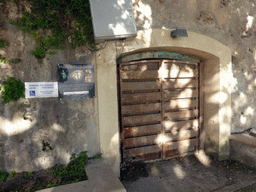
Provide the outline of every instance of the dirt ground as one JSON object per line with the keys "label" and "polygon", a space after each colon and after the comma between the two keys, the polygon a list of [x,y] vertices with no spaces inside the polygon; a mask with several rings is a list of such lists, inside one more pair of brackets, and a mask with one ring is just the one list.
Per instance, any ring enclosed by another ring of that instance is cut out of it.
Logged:
{"label": "dirt ground", "polygon": [[[32,172],[29,172],[15,173],[13,177],[8,176],[4,181],[3,183],[0,183],[0,191],[3,192],[31,192],[47,188],[75,182],[77,178],[73,177],[69,177],[68,172],[66,176],[59,176],[61,175],[54,176],[51,172],[51,171],[57,169],[66,168],[69,166],[61,165],[57,165],[51,168]],[[83,177],[78,180],[80,181],[85,180],[87,179],[86,175],[85,171]]]}
{"label": "dirt ground", "polygon": [[176,158],[165,161],[159,161],[144,163],[140,162],[127,164],[128,165],[121,170],[121,181],[128,192],[157,192],[155,191],[164,192],[189,192],[194,191],[199,192],[220,191],[218,192],[231,191],[241,192],[250,191],[256,191],[256,170],[247,167],[237,162],[231,160],[219,162],[212,159],[202,153],[181,158]]}

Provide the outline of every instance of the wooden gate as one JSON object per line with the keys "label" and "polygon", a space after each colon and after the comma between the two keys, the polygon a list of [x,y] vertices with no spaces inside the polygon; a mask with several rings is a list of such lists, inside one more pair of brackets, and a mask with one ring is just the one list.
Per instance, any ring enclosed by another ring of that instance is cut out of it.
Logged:
{"label": "wooden gate", "polygon": [[119,96],[120,116],[121,138],[122,156],[123,161],[136,160],[159,159],[165,159],[179,155],[194,152],[198,146],[199,142],[199,133],[200,129],[199,116],[201,120],[201,114],[200,97],[203,97],[200,93],[200,70],[199,68],[200,64],[183,61],[171,60],[145,60],[133,62],[118,64],[119,77]]}

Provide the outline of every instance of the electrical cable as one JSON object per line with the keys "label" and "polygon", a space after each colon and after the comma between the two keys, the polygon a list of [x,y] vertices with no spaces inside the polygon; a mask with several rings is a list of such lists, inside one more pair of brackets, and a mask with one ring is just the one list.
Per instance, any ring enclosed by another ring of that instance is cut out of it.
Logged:
{"label": "electrical cable", "polygon": [[[96,50],[98,51],[104,49],[106,47],[107,41],[103,41],[105,42],[101,44],[103,45],[99,46],[101,47]],[[86,47],[91,51],[95,51],[95,48],[94,48],[87,44]]]}

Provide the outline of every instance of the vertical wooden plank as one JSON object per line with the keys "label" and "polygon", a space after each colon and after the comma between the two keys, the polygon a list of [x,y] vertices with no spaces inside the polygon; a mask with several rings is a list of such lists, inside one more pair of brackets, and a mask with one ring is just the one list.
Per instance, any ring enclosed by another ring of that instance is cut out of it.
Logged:
{"label": "vertical wooden plank", "polygon": [[205,136],[204,131],[204,125],[203,127],[204,121],[203,117],[204,111],[204,86],[203,77],[204,67],[203,63],[199,63],[198,65],[199,69],[199,89],[198,94],[199,102],[199,119],[198,136],[198,148],[200,149],[204,149],[204,140]]}
{"label": "vertical wooden plank", "polygon": [[[148,61],[144,61],[130,62],[125,64],[125,68],[123,68],[124,64],[120,64],[118,70],[119,101],[119,107],[120,109],[119,113],[120,119],[121,141],[122,157],[122,161],[125,161],[127,151],[125,142],[125,119],[132,118],[136,119],[138,117],[125,117],[121,109],[123,104],[125,103],[126,97],[131,99],[140,96],[136,101],[137,102],[145,101],[145,97],[150,97],[146,95],[144,96],[145,93],[128,93],[132,95],[126,95],[121,92],[125,90],[125,86],[121,86],[123,82],[123,77],[124,77],[129,81],[130,79],[137,78],[136,71],[140,70],[144,65],[151,68],[148,70],[155,70],[159,69],[160,65],[164,65],[165,62],[172,63],[180,64],[180,63],[184,65],[184,62],[166,60],[155,60],[152,62]],[[162,137],[169,134],[165,132],[169,129],[165,125],[165,112],[168,108],[172,109],[176,109],[176,105],[182,101],[176,98],[178,93],[174,94],[173,93],[175,91],[164,91],[166,81],[161,79],[157,87],[159,91],[158,97],[155,92],[153,93],[149,93],[152,97],[154,96],[158,98],[158,102],[160,99],[160,109],[161,111],[159,115],[159,127],[158,131],[162,130],[161,131]],[[198,127],[200,131],[196,139],[197,141],[197,149],[200,141],[201,145],[199,146],[203,147],[203,142],[198,139],[202,139],[203,129],[203,64],[201,63],[197,64],[193,63],[196,67],[195,68],[199,77],[193,80],[198,87],[198,94],[196,90],[190,97],[198,97],[198,100],[191,100],[188,105],[191,106],[194,102],[199,108],[199,119],[194,119],[199,121]],[[158,154],[158,158],[165,159],[170,155],[168,149],[168,144],[163,143],[154,146],[159,148]],[[140,147],[136,147],[129,150],[130,156],[139,156],[143,159],[145,155],[144,153],[137,154],[136,151],[140,149]],[[133,84],[138,90],[142,83],[137,81],[136,83],[132,81],[124,84]],[[173,94],[173,95],[170,97],[174,99],[170,101],[165,101],[166,94]],[[130,77],[129,75],[126,76],[122,75],[123,71],[128,74],[132,72],[133,76]],[[154,151],[149,151],[147,155],[151,157]],[[132,136],[129,140],[137,140],[139,139]],[[142,89],[145,89],[145,84],[148,83],[143,82]],[[150,83],[149,89],[154,88]],[[143,137],[146,143],[147,141],[147,137]],[[127,115],[131,115],[131,112],[129,111]],[[139,111],[143,113],[145,109],[143,107],[143,111]],[[185,62],[187,64],[192,64],[189,62]],[[167,106],[168,103],[173,104]],[[185,87],[190,86],[186,84]],[[180,124],[181,122],[175,122]]]}
{"label": "vertical wooden plank", "polygon": [[[161,108],[161,113],[162,119],[161,123],[162,127],[162,133],[161,133],[163,137],[165,134],[164,118],[165,110],[165,95],[164,95],[165,93],[163,83],[164,85],[164,82],[162,78],[161,80],[161,105],[162,103]],[[166,157],[165,156],[165,149],[164,145],[166,144],[162,143],[162,144],[161,148],[162,146],[161,157],[163,161]],[[161,62],[159,62],[159,66],[160,64],[162,68],[162,64],[163,66],[165,62],[164,60]],[[160,69],[160,66],[159,67]]]}
{"label": "vertical wooden plank", "polygon": [[[155,120],[153,117],[158,116],[159,127],[158,131],[162,131],[162,128],[159,122],[163,120],[160,112],[161,108],[161,103],[159,103],[159,113],[157,114],[146,115],[132,116],[133,112],[138,110],[141,113],[149,112],[145,107],[141,108],[137,108],[133,106],[125,106],[127,96],[123,91],[127,89],[130,90],[130,87],[136,89],[143,90],[147,88],[148,90],[152,90],[157,82],[152,81],[138,82],[129,81],[135,78],[141,79],[141,77],[137,77],[135,73],[143,67],[150,71],[155,70],[156,72],[159,68],[159,64],[163,60],[154,60],[153,62],[149,61],[141,61],[125,63],[120,64],[119,71],[119,83],[120,93],[119,91],[120,99],[119,107],[120,111],[120,116],[121,138],[122,162],[126,161],[127,155],[133,157],[145,159],[148,158],[153,158],[151,159],[159,158],[162,152],[162,146],[156,145],[151,146],[147,146],[150,142],[150,144],[156,139],[152,138],[157,136],[132,137],[125,139],[126,129],[125,124],[129,120],[134,120],[131,122],[135,122],[143,121],[147,117],[147,121]],[[141,103],[139,102],[145,101],[145,97],[149,96],[146,95],[142,97],[144,93],[129,93],[130,95],[129,100],[134,101],[130,99],[136,98],[136,102]],[[159,94],[153,93],[149,93],[151,97],[150,98],[154,100],[160,100],[161,95],[160,88],[161,84],[160,81],[157,87],[159,90]],[[139,146],[141,147],[131,146],[135,148],[133,148],[128,150],[127,147],[131,147],[129,142],[132,142],[132,144],[146,145],[147,147]],[[122,73],[134,73],[134,76],[127,76]],[[126,108],[133,109],[135,110],[129,110],[125,112],[122,108],[124,109]],[[143,104],[147,106],[150,105],[158,105],[154,103],[155,104]],[[149,150],[157,147],[157,151]],[[154,112],[154,108],[151,107],[149,110]],[[137,99],[138,94],[141,96]],[[146,151],[141,150],[139,149],[146,149]],[[149,128],[146,125],[142,127],[145,127]],[[150,69],[146,68],[150,66]],[[154,116],[149,118],[148,116]],[[152,126],[154,125],[149,125],[149,127]],[[158,99],[153,99],[156,97]],[[127,154],[129,151],[129,155]]]}
{"label": "vertical wooden plank", "polygon": [[[117,75],[118,80],[118,84],[119,98],[119,118],[120,134],[120,139],[121,141],[120,146],[122,151],[125,149],[124,146],[123,142],[125,137],[124,128],[124,126],[122,122],[123,122],[123,115],[121,110],[122,100],[122,96],[121,83],[122,81],[121,76],[120,72],[121,74],[121,64],[118,64],[118,71],[117,69],[118,73],[118,77]],[[121,159],[122,163],[124,161],[124,157],[123,152],[121,152]]]}

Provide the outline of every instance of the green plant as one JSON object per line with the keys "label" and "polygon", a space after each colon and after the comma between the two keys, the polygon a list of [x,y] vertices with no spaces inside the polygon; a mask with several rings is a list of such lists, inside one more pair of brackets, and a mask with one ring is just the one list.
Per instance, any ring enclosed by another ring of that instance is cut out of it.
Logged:
{"label": "green plant", "polygon": [[5,47],[9,46],[9,42],[4,41],[6,40],[0,39],[0,48],[7,48]]}
{"label": "green plant", "polygon": [[12,77],[8,77],[8,80],[3,83],[5,85],[1,86],[2,94],[3,103],[5,104],[12,101],[16,101],[20,98],[25,98],[24,92],[25,90],[25,86],[20,80],[16,80],[16,79]]}
{"label": "green plant", "polygon": [[58,186],[59,185],[55,182],[51,183],[51,181],[47,186],[47,188]]}
{"label": "green plant", "polygon": [[33,173],[31,172],[23,172],[23,177],[25,178],[29,178],[33,177]]}
{"label": "green plant", "polygon": [[55,51],[49,51],[48,53],[49,55],[53,55],[57,52]]}
{"label": "green plant", "polygon": [[9,173],[9,177],[12,177],[10,178],[14,177],[15,173],[16,175],[16,171],[14,170]]}
{"label": "green plant", "polygon": [[0,62],[4,62],[2,63],[7,64],[10,62],[5,58],[7,57],[3,57],[0,53]]}
{"label": "green plant", "polygon": [[[9,46],[9,42],[4,41],[6,40],[0,39],[0,48],[7,48],[5,47]],[[2,63],[6,64],[10,62],[5,58],[7,57],[3,57],[0,53],[0,62],[4,62]]]}
{"label": "green plant", "polygon": [[[14,20],[9,20],[10,24],[16,25],[20,27],[22,31],[29,33],[36,40],[38,47],[32,53],[35,57],[39,59],[44,58],[46,53],[49,48],[62,49],[63,47],[64,41],[67,36],[70,36],[74,48],[81,45],[89,44],[93,44],[93,36],[92,19],[90,13],[90,7],[89,0],[39,0],[29,0],[31,7],[30,11],[24,11],[21,19],[13,21]],[[52,32],[46,36],[46,30]],[[53,52],[48,54],[53,54]]]}
{"label": "green plant", "polygon": [[33,173],[32,172],[28,172],[28,176],[31,177],[33,176]]}
{"label": "green plant", "polygon": [[76,154],[72,154],[70,160],[71,160],[69,164],[66,167],[62,168],[57,167],[56,169],[52,170],[51,169],[51,173],[56,177],[57,176],[61,176],[63,182],[65,183],[71,180],[72,181],[77,182],[83,180],[88,179],[85,172],[85,162],[87,161],[88,157],[86,153],[88,152],[84,151],[79,154],[79,156],[76,156]]}
{"label": "green plant", "polygon": [[99,154],[93,157],[93,159],[98,159],[102,158],[102,153]]}
{"label": "green plant", "polygon": [[44,58],[46,53],[46,52],[45,48],[44,48],[40,46],[38,46],[35,51],[32,51],[32,55],[39,59]]}
{"label": "green plant", "polygon": [[50,145],[49,143],[44,141],[43,139],[42,141],[42,149],[44,152],[48,152],[50,150],[54,150]]}
{"label": "green plant", "polygon": [[43,182],[36,180],[38,181],[34,182],[34,185],[39,185]]}
{"label": "green plant", "polygon": [[8,172],[7,174],[4,170],[0,170],[0,183],[3,183],[6,178],[8,177]]}
{"label": "green plant", "polygon": [[21,59],[16,59],[18,58],[14,59],[11,59],[10,62],[15,64],[21,62]]}
{"label": "green plant", "polygon": [[246,172],[250,172],[251,171],[250,168],[249,168],[245,165],[234,160],[226,160],[221,162],[220,163],[220,167],[223,166],[234,171],[238,170]]}

